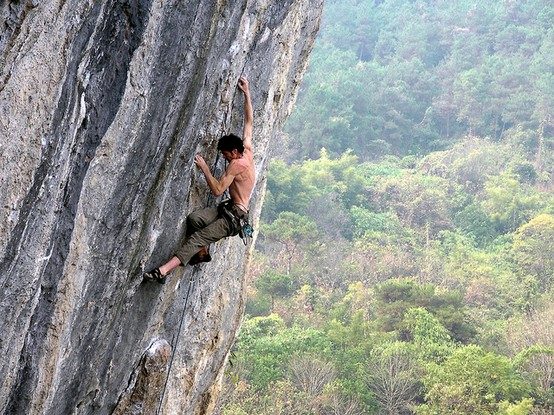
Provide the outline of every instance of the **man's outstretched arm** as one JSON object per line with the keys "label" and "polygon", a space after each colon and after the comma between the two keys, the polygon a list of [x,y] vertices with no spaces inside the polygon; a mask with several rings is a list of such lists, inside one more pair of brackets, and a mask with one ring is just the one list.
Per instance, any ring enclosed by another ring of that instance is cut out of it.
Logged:
{"label": "man's outstretched arm", "polygon": [[244,117],[243,138],[243,142],[244,148],[252,151],[252,143],[253,121],[253,108],[252,106],[248,80],[242,75],[239,79],[238,84],[239,89],[244,93]]}

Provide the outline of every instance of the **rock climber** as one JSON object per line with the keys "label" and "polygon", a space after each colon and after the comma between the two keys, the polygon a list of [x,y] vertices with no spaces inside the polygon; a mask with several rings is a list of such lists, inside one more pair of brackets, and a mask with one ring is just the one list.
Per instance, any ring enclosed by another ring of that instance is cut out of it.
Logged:
{"label": "rock climber", "polygon": [[195,157],[195,164],[202,172],[212,193],[216,196],[221,196],[228,188],[230,199],[221,203],[216,207],[210,207],[193,212],[187,216],[186,235],[183,246],[175,252],[174,256],[161,266],[143,274],[144,279],[164,284],[169,273],[178,266],[186,264],[195,265],[202,262],[209,262],[211,258],[209,251],[210,244],[226,237],[237,235],[248,220],[248,208],[251,194],[255,184],[255,170],[252,146],[253,118],[253,111],[248,80],[244,77],[239,77],[238,88],[244,93],[244,114],[243,139],[233,134],[222,136],[218,142],[218,149],[228,163],[227,167],[223,175],[219,180],[214,177],[203,157],[199,153]]}

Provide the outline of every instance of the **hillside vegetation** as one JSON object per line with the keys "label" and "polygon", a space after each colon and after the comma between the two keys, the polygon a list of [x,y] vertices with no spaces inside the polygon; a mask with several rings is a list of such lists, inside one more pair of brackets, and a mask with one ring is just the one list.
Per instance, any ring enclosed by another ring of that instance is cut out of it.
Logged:
{"label": "hillside vegetation", "polygon": [[554,410],[554,199],[552,191],[554,80],[554,6],[547,0],[483,2],[471,1],[327,0],[321,32],[284,142],[276,143],[250,283],[246,318],[229,365],[223,415],[290,414],[550,415]]}

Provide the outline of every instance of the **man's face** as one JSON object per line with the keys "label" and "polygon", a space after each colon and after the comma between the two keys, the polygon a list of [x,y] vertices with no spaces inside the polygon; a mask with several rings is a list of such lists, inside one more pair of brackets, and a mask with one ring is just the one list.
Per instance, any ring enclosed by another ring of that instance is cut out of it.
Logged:
{"label": "man's face", "polygon": [[236,158],[236,156],[237,150],[228,151],[224,150],[222,152],[223,157],[228,161],[228,162]]}

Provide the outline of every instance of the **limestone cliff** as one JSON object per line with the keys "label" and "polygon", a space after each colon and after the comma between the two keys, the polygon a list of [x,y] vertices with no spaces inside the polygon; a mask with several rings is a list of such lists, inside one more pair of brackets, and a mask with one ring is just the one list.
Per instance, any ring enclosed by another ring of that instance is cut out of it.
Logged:
{"label": "limestone cliff", "polygon": [[242,73],[250,80],[255,116],[254,136],[258,181],[251,207],[256,217],[260,210],[267,152],[290,110],[318,27],[322,0],[8,0],[1,4],[0,49],[0,312],[0,376],[2,380],[0,414],[204,414],[213,411],[222,369],[241,319],[244,304],[243,277],[249,250],[235,237],[212,246],[212,263],[179,269],[165,286],[142,282],[141,272],[168,258],[183,237],[186,213],[215,202],[192,159],[200,151],[219,172],[224,166],[215,151],[215,142],[224,132],[242,133],[242,95],[235,84]]}

